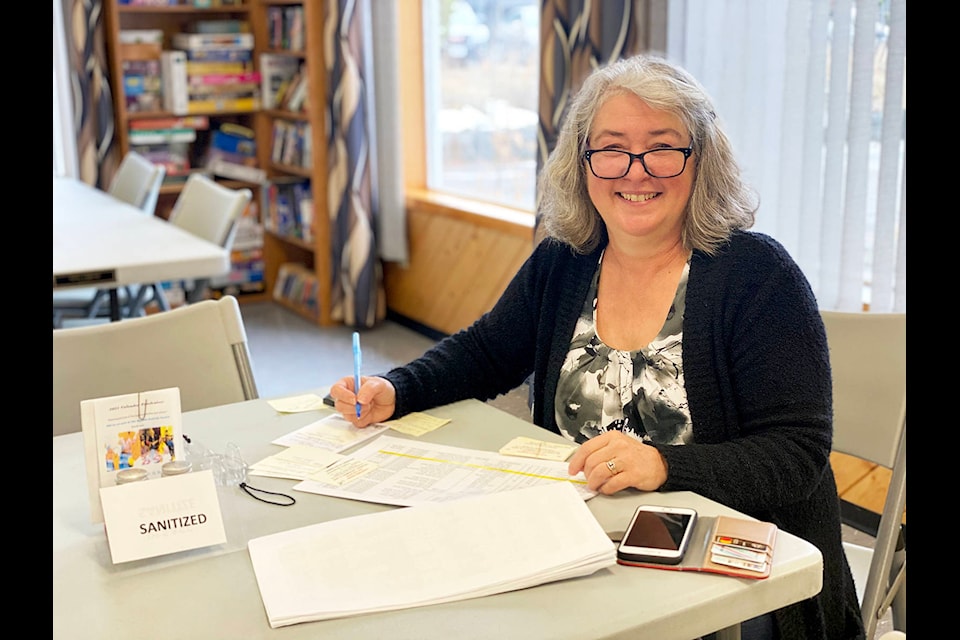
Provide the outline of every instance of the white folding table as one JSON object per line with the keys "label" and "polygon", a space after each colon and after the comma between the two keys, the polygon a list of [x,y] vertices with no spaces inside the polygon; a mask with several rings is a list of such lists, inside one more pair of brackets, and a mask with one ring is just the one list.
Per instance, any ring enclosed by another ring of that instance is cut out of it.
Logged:
{"label": "white folding table", "polygon": [[[228,539],[225,545],[113,566],[103,524],[90,524],[81,432],[53,437],[53,625],[55,638],[101,638],[133,630],[138,638],[328,638],[446,640],[450,638],[554,639],[611,638],[656,638],[660,640],[687,640],[718,629],[722,638],[739,638],[739,622],[819,593],[822,581],[822,558],[815,546],[786,532],[779,533],[771,576],[762,580],[615,565],[589,576],[481,598],[270,629],[245,544],[252,538],[324,521],[396,508],[390,506],[291,491],[297,481],[253,476],[247,481],[258,488],[295,495],[296,505],[285,507],[258,502],[235,487],[221,488],[220,497]],[[221,454],[230,442],[237,444],[248,465],[282,449],[270,441],[330,414],[329,409],[280,415],[264,398],[184,413],[184,434]],[[439,444],[494,451],[517,435],[562,442],[561,437],[473,399],[426,412],[452,421],[420,438]],[[630,490],[590,499],[587,506],[607,532],[623,530],[638,503],[692,506],[703,516],[742,514],[691,492],[651,493]]]}
{"label": "white folding table", "polygon": [[79,180],[54,177],[53,182],[53,289],[92,286],[111,289],[111,321],[120,319],[116,288],[125,285],[222,276],[230,271],[230,254],[225,248],[198,237],[158,217],[146,215],[139,209]]}

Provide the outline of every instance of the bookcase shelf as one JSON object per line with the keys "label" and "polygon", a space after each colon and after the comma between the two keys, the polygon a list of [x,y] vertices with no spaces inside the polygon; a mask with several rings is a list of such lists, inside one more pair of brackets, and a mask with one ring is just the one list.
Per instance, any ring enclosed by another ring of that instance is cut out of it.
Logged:
{"label": "bookcase shelf", "polygon": [[[199,21],[224,20],[238,20],[250,23],[252,19],[252,5],[249,0],[243,4],[220,4],[210,7],[196,7],[189,1],[173,5],[142,5],[120,4],[119,0],[105,0],[104,5],[107,49],[111,76],[114,80],[114,103],[115,135],[121,156],[131,149],[130,124],[138,120],[173,118],[184,114],[175,114],[166,108],[139,110],[128,109],[125,82],[125,64],[137,58],[121,39],[121,32],[157,31],[162,33],[162,42],[158,45],[162,51],[173,50],[173,35],[186,32]],[[211,131],[226,122],[253,128],[256,110],[247,109],[241,110],[216,110],[192,111],[188,114],[209,116]],[[163,186],[157,208],[157,214],[166,218],[183,185],[171,181]],[[188,146],[189,159],[193,167],[199,166],[203,151],[197,143]],[[257,189],[259,185],[253,184],[248,186]]]}
{"label": "bookcase shelf", "polygon": [[[329,222],[325,206],[327,201],[326,124],[326,88],[324,42],[324,0],[253,0],[251,15],[261,72],[268,73],[261,57],[289,58],[291,67],[296,67],[306,85],[302,110],[277,109],[265,95],[263,107],[256,116],[259,164],[267,171],[267,182],[288,183],[302,177],[308,181],[313,207],[307,239],[265,228],[264,234],[266,281],[275,301],[321,325],[332,325],[330,294],[332,273]],[[309,147],[309,167],[274,161],[274,135],[277,122],[294,123],[303,128],[300,143]],[[271,192],[268,186],[263,191],[265,221],[269,217],[268,201]],[[278,38],[293,45],[288,48],[276,46]],[[296,25],[300,32],[288,32],[291,23]],[[316,298],[305,302],[306,295]]]}
{"label": "bookcase shelf", "polygon": [[[264,208],[271,183],[302,179],[308,184],[316,210],[303,237],[278,233],[263,226],[263,293],[243,292],[242,299],[272,299],[321,325],[331,325],[330,283],[332,278],[329,223],[325,208],[327,197],[325,118],[326,87],[323,39],[324,0],[244,0],[242,4],[222,4],[210,7],[195,7],[192,2],[165,6],[120,4],[120,0],[105,0],[104,5],[107,46],[111,77],[115,78],[114,103],[116,138],[121,155],[131,148],[130,124],[139,120],[176,118],[176,114],[165,108],[128,109],[124,81],[124,61],[132,56],[130,46],[121,44],[120,32],[128,30],[161,31],[163,35],[162,51],[173,49],[173,34],[189,32],[198,21],[241,20],[248,23],[253,36],[252,67],[257,73],[261,72],[261,54],[292,57],[304,71],[305,91],[302,110],[257,107],[249,110],[228,110],[190,111],[190,115],[207,116],[210,123],[208,135],[198,135],[195,143],[189,143],[191,168],[202,167],[203,144],[208,143],[213,130],[226,123],[253,129],[256,146],[256,165],[266,177],[266,182],[248,182],[217,177],[218,181],[234,188],[252,188],[260,223],[266,222]],[[309,149],[309,167],[272,161],[275,121],[292,122],[303,129]],[[273,294],[280,274],[295,273],[308,284],[297,289],[310,291],[317,298],[306,303],[301,300],[277,299]],[[279,13],[297,13],[299,41],[295,40],[296,50],[278,47],[272,36],[279,24],[271,20]],[[166,218],[182,188],[182,183],[168,182],[161,189],[156,215]]]}
{"label": "bookcase shelf", "polygon": [[[215,21],[251,22],[251,4],[216,2],[217,6],[197,8],[191,0],[174,5],[122,5],[119,0],[105,0],[104,4],[105,35],[110,73],[113,80],[115,137],[121,157],[132,148],[167,166],[167,178],[160,190],[155,215],[167,220],[186,181],[187,172],[203,171],[217,131],[226,125],[253,130],[259,105],[254,92],[254,109],[196,109],[197,97],[215,98],[220,102],[237,90],[224,84],[217,87],[187,85],[188,77],[183,75],[183,107],[173,108],[167,102],[165,75],[169,70],[166,52],[180,49],[175,41],[181,34],[211,30],[192,27],[209,26]],[[263,277],[263,247],[234,242],[230,273],[211,282],[212,297],[234,292],[242,301],[265,297],[267,289]],[[211,176],[229,188],[251,188],[257,201],[248,208],[237,235],[263,236],[259,226],[259,183]],[[245,67],[244,71],[256,70],[252,44],[248,42],[247,63],[234,53],[230,60]],[[237,82],[228,75],[232,70],[223,72],[218,79],[221,83]],[[135,96],[141,87],[152,92],[144,99]],[[139,43],[131,44],[127,36],[138,34]],[[183,66],[190,54],[180,53]],[[142,85],[133,82],[142,73]],[[210,36],[188,36],[191,40]],[[204,96],[193,94],[203,88]]]}

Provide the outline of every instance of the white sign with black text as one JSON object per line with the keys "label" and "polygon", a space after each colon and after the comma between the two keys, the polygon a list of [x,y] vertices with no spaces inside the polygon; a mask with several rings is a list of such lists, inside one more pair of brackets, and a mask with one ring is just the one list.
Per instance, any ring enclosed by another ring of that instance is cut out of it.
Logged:
{"label": "white sign with black text", "polygon": [[112,560],[114,564],[224,543],[226,536],[214,478],[210,469],[187,474],[101,488],[100,497]]}

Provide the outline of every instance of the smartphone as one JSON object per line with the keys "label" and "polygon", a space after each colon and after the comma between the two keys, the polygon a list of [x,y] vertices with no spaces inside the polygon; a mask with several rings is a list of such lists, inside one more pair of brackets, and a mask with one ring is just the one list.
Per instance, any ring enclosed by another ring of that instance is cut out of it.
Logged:
{"label": "smartphone", "polygon": [[667,564],[677,564],[681,562],[689,545],[697,519],[697,512],[692,508],[648,505],[640,505],[636,510],[617,549],[617,559],[627,562],[649,562]]}

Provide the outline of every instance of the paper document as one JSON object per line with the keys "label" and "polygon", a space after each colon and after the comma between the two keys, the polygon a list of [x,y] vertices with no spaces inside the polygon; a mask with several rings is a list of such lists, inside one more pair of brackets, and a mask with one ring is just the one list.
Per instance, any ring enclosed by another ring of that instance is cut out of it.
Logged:
{"label": "paper document", "polygon": [[324,495],[399,506],[412,506],[460,499],[466,497],[512,490],[545,484],[571,484],[584,501],[597,494],[588,489],[584,475],[569,476],[566,462],[506,456],[491,452],[422,442],[382,435],[375,440],[349,454],[348,458],[372,462],[376,468],[347,483],[336,485],[306,479],[294,486],[295,490]]}
{"label": "paper document", "polygon": [[343,455],[327,450],[304,445],[292,445],[275,454],[250,465],[248,473],[252,475],[303,480],[337,462],[344,459]]}
{"label": "paper document", "polygon": [[276,439],[272,443],[284,446],[303,445],[327,450],[335,452],[341,452],[370,439],[388,429],[386,425],[376,424],[363,428],[358,428],[338,414],[332,414]]}
{"label": "paper document", "polygon": [[553,483],[525,489],[473,497],[468,499],[346,518],[252,539],[247,546],[270,626],[274,628],[306,622],[462,600],[526,588],[554,581],[588,575],[615,564],[615,547],[570,483]]}

